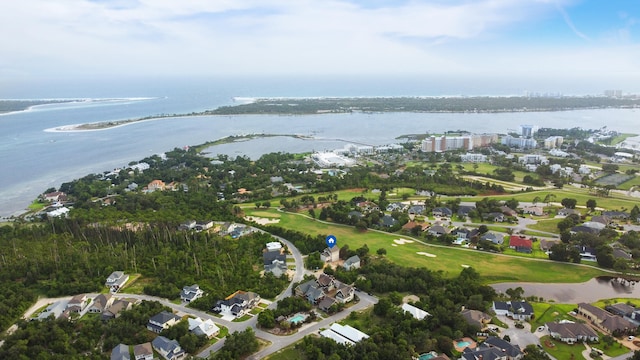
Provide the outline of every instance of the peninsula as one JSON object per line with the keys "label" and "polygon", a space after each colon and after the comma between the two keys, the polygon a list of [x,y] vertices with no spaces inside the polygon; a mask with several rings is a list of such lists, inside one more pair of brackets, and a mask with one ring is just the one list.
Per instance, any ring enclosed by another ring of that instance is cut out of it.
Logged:
{"label": "peninsula", "polygon": [[366,112],[376,113],[389,112],[459,113],[478,113],[562,111],[586,109],[625,108],[633,108],[640,107],[640,98],[634,96],[621,98],[598,96],[560,97],[500,97],[481,96],[477,97],[376,97],[314,98],[258,98],[251,102],[221,107],[211,110],[179,114],[157,114],[134,119],[128,119],[60,126],[49,131],[78,131],[101,130],[142,121],[181,117],[223,115],[311,115],[337,113]]}

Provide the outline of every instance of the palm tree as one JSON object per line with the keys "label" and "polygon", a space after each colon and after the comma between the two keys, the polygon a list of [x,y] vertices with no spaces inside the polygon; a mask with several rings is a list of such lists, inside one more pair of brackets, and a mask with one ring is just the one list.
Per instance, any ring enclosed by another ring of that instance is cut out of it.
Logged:
{"label": "palm tree", "polygon": [[546,195],[543,201],[543,202],[547,203],[547,206],[550,206],[550,202],[556,199],[556,196],[554,194],[550,193]]}

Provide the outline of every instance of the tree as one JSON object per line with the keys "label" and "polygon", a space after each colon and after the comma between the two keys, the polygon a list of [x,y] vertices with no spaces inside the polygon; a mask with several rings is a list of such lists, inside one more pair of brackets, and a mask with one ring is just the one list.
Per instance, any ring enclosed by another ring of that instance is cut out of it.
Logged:
{"label": "tree", "polygon": [[509,207],[511,209],[517,209],[518,205],[519,205],[519,201],[513,198],[512,199],[505,201],[505,205]]}
{"label": "tree", "polygon": [[484,225],[480,225],[478,229],[479,230],[479,234],[484,234],[488,232],[489,230],[487,226],[483,224]]}
{"label": "tree", "polygon": [[586,203],[586,207],[590,209],[591,211],[595,211],[596,206],[597,208],[597,204],[596,200],[592,199],[588,199]]}
{"label": "tree", "polygon": [[270,329],[274,327],[275,327],[276,324],[273,312],[273,310],[269,309],[264,309],[258,316],[258,323],[261,327]]}
{"label": "tree", "polygon": [[532,345],[527,345],[525,349],[525,356],[521,359],[526,360],[549,360],[551,359],[548,355],[547,353],[540,349],[535,345],[531,344]]}
{"label": "tree", "polygon": [[268,201],[264,201],[263,203],[262,201],[262,206],[265,208],[269,208],[271,207],[271,203]]}
{"label": "tree", "polygon": [[540,197],[539,196],[535,196],[532,201],[532,202],[534,206],[541,201]]}
{"label": "tree", "polygon": [[572,198],[564,198],[561,200],[561,204],[566,208],[571,209],[575,209],[575,208],[577,204],[577,200]]}
{"label": "tree", "polygon": [[553,200],[557,199],[556,198],[555,194],[549,193],[544,197],[543,202],[547,203],[547,206],[550,206],[550,204]]}
{"label": "tree", "polygon": [[376,252],[378,255],[383,256],[387,254],[387,252],[385,248],[379,248]]}

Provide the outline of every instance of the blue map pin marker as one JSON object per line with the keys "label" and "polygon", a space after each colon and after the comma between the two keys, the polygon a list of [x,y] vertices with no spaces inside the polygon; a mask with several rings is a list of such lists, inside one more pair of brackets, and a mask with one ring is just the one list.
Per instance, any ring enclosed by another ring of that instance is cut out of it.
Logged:
{"label": "blue map pin marker", "polygon": [[326,237],[326,243],[329,248],[331,248],[336,245],[337,241],[336,237],[334,235],[330,235]]}

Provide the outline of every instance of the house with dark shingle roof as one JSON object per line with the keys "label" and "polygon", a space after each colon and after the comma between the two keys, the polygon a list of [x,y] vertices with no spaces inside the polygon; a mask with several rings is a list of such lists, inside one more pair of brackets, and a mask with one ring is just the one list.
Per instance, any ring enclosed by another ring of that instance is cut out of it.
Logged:
{"label": "house with dark shingle roof", "polygon": [[162,332],[162,331],[171,327],[178,323],[181,319],[180,317],[170,312],[163,311],[150,318],[147,324],[147,329],[153,332],[158,333]]}
{"label": "house with dark shingle roof", "polygon": [[451,217],[453,213],[452,210],[447,207],[438,207],[433,209],[432,214],[433,216],[444,217]]}
{"label": "house with dark shingle roof", "polygon": [[162,336],[157,336],[152,342],[152,346],[164,359],[169,360],[177,360],[186,357],[186,352],[182,349],[177,341],[168,339]]}
{"label": "house with dark shingle roof", "polygon": [[457,215],[463,217],[467,217],[471,211],[473,211],[477,208],[473,205],[460,205],[458,208]]}
{"label": "house with dark shingle roof", "polygon": [[570,344],[574,344],[578,342],[588,341],[595,342],[599,340],[598,334],[588,325],[580,323],[563,323],[549,322],[545,324],[545,326],[549,332],[550,336],[563,342]]}
{"label": "house with dark shingle roof", "polygon": [[492,317],[486,313],[476,310],[466,309],[462,311],[461,310],[461,314],[468,324],[475,326],[479,329],[483,329],[487,323],[488,324],[491,321]]}
{"label": "house with dark shingle roof", "polygon": [[465,348],[460,359],[465,360],[520,360],[524,355],[518,345],[514,345],[502,339],[496,337],[490,336],[481,344],[474,349],[470,349],[469,347]]}
{"label": "house with dark shingle roof", "polygon": [[380,223],[383,227],[387,227],[389,228],[395,226],[397,223],[398,225],[398,220],[397,220],[390,215],[385,215],[380,219]]}
{"label": "house with dark shingle roof", "polygon": [[199,288],[199,285],[195,284],[194,285],[188,286],[184,286],[180,294],[181,301],[190,302],[199,298],[203,296],[204,292]]}
{"label": "house with dark shingle roof", "polygon": [[131,358],[130,353],[129,346],[121,343],[117,345],[113,348],[111,353],[110,360],[130,360]]}
{"label": "house with dark shingle roof", "polygon": [[490,241],[495,244],[499,245],[503,244],[504,240],[504,238],[501,234],[491,233],[493,232],[488,232],[481,236],[480,240],[485,240]]}
{"label": "house with dark shingle roof", "polygon": [[609,334],[618,333],[626,334],[627,333],[633,332],[638,328],[635,325],[619,316],[614,315],[602,309],[586,303],[580,303],[578,306],[578,314],[582,316],[599,328]]}

